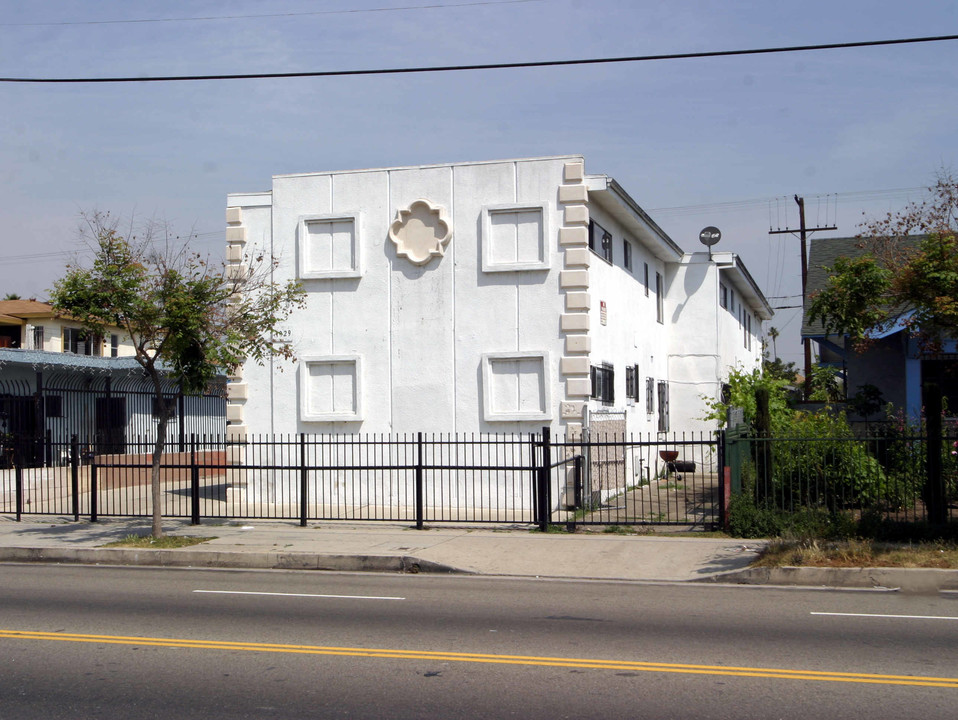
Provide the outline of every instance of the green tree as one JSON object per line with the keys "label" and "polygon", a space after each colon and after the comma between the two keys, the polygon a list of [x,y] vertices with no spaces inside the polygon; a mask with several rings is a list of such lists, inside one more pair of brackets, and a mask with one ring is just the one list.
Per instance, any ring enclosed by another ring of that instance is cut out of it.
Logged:
{"label": "green tree", "polygon": [[811,321],[820,319],[828,332],[847,334],[859,347],[867,345],[869,331],[887,329],[899,321],[917,337],[922,347],[932,351],[940,349],[943,341],[955,338],[958,331],[958,241],[955,236],[958,225],[958,180],[943,171],[925,201],[908,205],[904,210],[861,225],[861,244],[869,253],[855,259],[839,258],[833,267],[826,287],[812,298],[809,314]]}
{"label": "green tree", "polygon": [[756,390],[763,389],[768,390],[769,402],[769,412],[771,420],[771,430],[774,435],[783,428],[791,414],[787,389],[790,383],[785,379],[764,373],[758,368],[748,372],[742,368],[737,368],[730,371],[726,382],[727,388],[726,399],[703,397],[708,412],[704,419],[717,421],[723,427],[727,420],[728,410],[733,407],[742,408],[745,422],[754,427],[758,416],[758,408],[756,400]]}
{"label": "green tree", "polygon": [[267,256],[246,257],[243,264],[228,266],[193,252],[160,224],[150,223],[140,237],[120,234],[117,221],[105,212],[84,213],[81,235],[93,253],[88,268],[77,262],[68,266],[66,274],[55,284],[50,300],[56,311],[75,318],[91,333],[104,335],[110,327],[119,327],[129,335],[135,350],[135,357],[153,386],[159,412],[152,461],[152,532],[155,537],[163,536],[160,466],[167,430],[174,408],[163,400],[163,377],[177,381],[185,393],[203,392],[218,374],[231,374],[246,358],[261,363],[270,356],[292,358],[293,354],[283,322],[293,307],[303,304],[304,291],[294,282],[274,283],[271,273],[277,262]]}
{"label": "green tree", "polygon": [[19,294],[11,292],[6,294],[2,299],[5,301],[15,300],[19,300],[22,298]]}

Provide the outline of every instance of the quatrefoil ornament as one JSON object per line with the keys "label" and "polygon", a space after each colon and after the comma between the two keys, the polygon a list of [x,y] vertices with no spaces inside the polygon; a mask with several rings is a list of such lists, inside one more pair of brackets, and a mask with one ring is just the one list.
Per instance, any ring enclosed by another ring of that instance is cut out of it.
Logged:
{"label": "quatrefoil ornament", "polygon": [[434,256],[442,257],[452,235],[451,226],[447,219],[444,208],[434,205],[427,200],[419,199],[410,204],[408,208],[399,210],[389,230],[389,237],[396,246],[398,256],[405,257],[411,262],[417,265],[426,265]]}

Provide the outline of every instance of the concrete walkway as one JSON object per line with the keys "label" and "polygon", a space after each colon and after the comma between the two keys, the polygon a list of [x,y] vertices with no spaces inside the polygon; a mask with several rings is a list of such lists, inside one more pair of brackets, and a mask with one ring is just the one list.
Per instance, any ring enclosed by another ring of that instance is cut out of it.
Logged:
{"label": "concrete walkway", "polygon": [[149,534],[150,526],[147,519],[105,519],[95,523],[51,516],[28,516],[21,522],[0,516],[0,561],[208,567],[398,572],[440,572],[506,576],[643,581],[748,583],[896,589],[915,591],[958,590],[958,571],[870,569],[837,570],[813,568],[748,569],[763,544],[759,541],[650,535],[539,533],[529,526],[499,527],[434,526],[421,531],[406,525],[390,523],[314,523],[304,529],[289,521],[206,522],[198,527],[176,519],[164,522],[168,534],[210,537],[206,542],[187,548],[163,550],[102,547],[106,544],[133,534]]}

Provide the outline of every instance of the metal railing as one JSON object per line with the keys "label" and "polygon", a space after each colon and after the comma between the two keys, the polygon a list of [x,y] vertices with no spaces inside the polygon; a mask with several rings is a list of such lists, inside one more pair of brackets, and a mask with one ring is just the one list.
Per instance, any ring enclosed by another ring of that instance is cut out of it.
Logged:
{"label": "metal railing", "polygon": [[[159,477],[164,516],[193,520],[242,518],[295,519],[304,525],[310,520],[359,520],[413,522],[420,528],[426,523],[526,523],[545,529],[552,523],[611,524],[677,524],[711,527],[721,520],[714,439],[683,437],[664,438],[602,437],[553,438],[547,427],[538,435],[341,435],[247,436],[241,441],[198,435],[191,435],[183,452],[177,442],[161,458]],[[12,470],[0,471],[0,513],[39,513],[81,516],[149,516],[152,512],[152,441],[127,441],[124,453],[90,454],[75,436],[68,446],[65,463],[30,467],[14,458]],[[14,442],[10,449],[21,458]]]}
{"label": "metal railing", "polygon": [[958,518],[958,459],[953,454],[958,437],[947,434],[938,439],[916,434],[890,433],[883,436],[831,438],[766,438],[729,435],[728,451],[732,491],[745,493],[759,506],[789,513],[808,508],[847,512],[859,516],[867,511],[895,521],[910,522]]}

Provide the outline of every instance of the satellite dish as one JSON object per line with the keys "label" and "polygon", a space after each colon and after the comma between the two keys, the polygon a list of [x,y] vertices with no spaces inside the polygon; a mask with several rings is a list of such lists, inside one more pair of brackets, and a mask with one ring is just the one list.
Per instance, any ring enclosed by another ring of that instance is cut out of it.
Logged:
{"label": "satellite dish", "polygon": [[721,238],[721,232],[717,227],[709,226],[700,231],[699,235],[699,239],[702,244],[710,247],[718,243]]}
{"label": "satellite dish", "polygon": [[719,242],[721,238],[721,232],[716,226],[707,226],[699,232],[699,239],[702,244],[708,247],[709,258],[711,261],[711,247]]}

